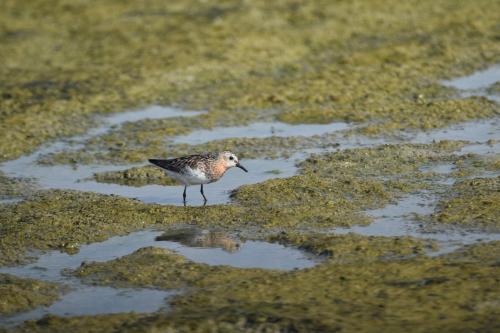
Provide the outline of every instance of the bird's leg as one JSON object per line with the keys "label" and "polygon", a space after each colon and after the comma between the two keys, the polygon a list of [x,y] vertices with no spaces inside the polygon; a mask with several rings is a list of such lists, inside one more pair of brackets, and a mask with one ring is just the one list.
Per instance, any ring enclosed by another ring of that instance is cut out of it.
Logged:
{"label": "bird's leg", "polygon": [[184,187],[183,196],[183,200],[185,206],[186,204],[186,194],[187,186]]}
{"label": "bird's leg", "polygon": [[204,199],[205,204],[207,202],[207,198],[205,197],[203,188],[203,184],[201,184],[201,186],[200,191]]}

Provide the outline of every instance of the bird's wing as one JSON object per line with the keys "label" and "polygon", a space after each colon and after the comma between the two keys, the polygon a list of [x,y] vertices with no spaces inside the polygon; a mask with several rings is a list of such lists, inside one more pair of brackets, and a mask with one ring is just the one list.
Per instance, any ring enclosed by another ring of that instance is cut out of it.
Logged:
{"label": "bird's wing", "polygon": [[209,153],[207,154],[192,155],[171,159],[149,159],[149,162],[161,168],[175,172],[182,173],[186,167],[192,168],[190,169],[198,168],[201,161],[213,158],[213,154]]}
{"label": "bird's wing", "polygon": [[177,159],[149,159],[148,161],[153,164],[161,168],[172,171],[176,172],[180,172],[179,163],[175,160],[179,160]]}

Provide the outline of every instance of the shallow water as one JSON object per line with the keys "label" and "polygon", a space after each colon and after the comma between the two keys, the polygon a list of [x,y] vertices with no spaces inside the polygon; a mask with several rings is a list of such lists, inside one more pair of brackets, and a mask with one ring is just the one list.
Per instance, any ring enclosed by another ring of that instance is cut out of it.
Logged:
{"label": "shallow water", "polygon": [[[59,189],[89,191],[104,194],[113,194],[136,199],[149,203],[181,205],[182,186],[169,186],[149,185],[138,187],[107,183],[99,183],[90,178],[95,173],[124,170],[141,164],[113,165],[59,165],[49,166],[36,163],[40,156],[59,151],[78,148],[82,142],[90,138],[107,132],[112,128],[127,122],[183,116],[194,116],[204,113],[192,111],[188,112],[166,107],[154,106],[141,110],[114,114],[100,119],[103,125],[91,130],[87,134],[56,142],[42,148],[32,154],[1,164],[0,170],[11,177],[34,178],[42,189]],[[272,178],[289,177],[295,174],[297,156],[302,159],[311,153],[322,153],[339,149],[369,147],[381,144],[414,143],[428,143],[441,140],[466,140],[476,144],[464,147],[460,153],[496,154],[500,152],[500,144],[492,144],[487,141],[500,138],[500,118],[466,122],[448,128],[425,132],[404,133],[398,138],[369,138],[361,136],[335,136],[336,148],[309,149],[301,153],[296,153],[294,158],[269,160],[262,159],[246,160],[241,162],[249,169],[249,173],[241,175],[239,170],[231,170],[218,182],[205,186],[205,191],[209,200],[207,204],[221,204],[230,202],[229,192],[242,185],[258,183]],[[334,133],[350,128],[349,124],[340,122],[328,124],[314,124],[292,125],[276,122],[274,123],[256,123],[246,126],[230,127],[196,131],[184,136],[175,137],[173,142],[194,144],[231,137],[247,137],[336,135]],[[476,87],[481,80],[492,82],[496,70],[486,71],[473,75],[470,84],[467,77],[458,79],[460,87]],[[193,205],[203,204],[198,186],[188,188],[188,204]],[[455,81],[446,81],[452,86]],[[4,202],[8,202],[12,198],[7,198]],[[272,172],[279,169],[279,173]]]}
{"label": "shallow water", "polygon": [[[104,124],[98,128],[90,130],[87,134],[56,142],[41,148],[33,153],[2,164],[0,170],[10,177],[32,178],[36,180],[41,189],[58,189],[88,191],[104,194],[112,194],[140,200],[146,203],[152,203],[182,205],[182,186],[171,186],[149,185],[138,187],[107,183],[98,183],[91,178],[94,173],[124,170],[141,164],[113,165],[43,165],[36,163],[40,156],[64,150],[79,148],[84,141],[107,132],[112,128],[127,122],[149,119],[157,119],[184,116],[194,116],[204,113],[192,111],[188,112],[166,107],[153,106],[144,110],[120,113],[101,119]],[[250,172],[242,176],[241,170],[229,170],[220,181],[208,185],[204,188],[209,204],[221,204],[230,202],[229,192],[242,185],[258,183],[272,178],[289,177],[296,174],[295,159],[277,159],[271,160],[256,159],[241,161]],[[245,137],[255,135],[259,137],[275,135],[285,136],[296,134],[298,130],[301,135],[316,135],[331,131],[338,131],[349,127],[344,123],[336,123],[324,125],[289,125],[281,123],[266,123],[267,128],[259,128],[262,123],[254,124],[244,127],[236,127],[220,128],[210,131],[195,131],[193,136],[186,136],[185,141],[196,140],[206,141],[212,138],[221,138],[229,136]],[[203,204],[198,186],[188,188],[188,205],[199,205]],[[270,131],[275,125],[276,131]]]}
{"label": "shallow water", "polygon": [[159,310],[168,308],[167,299],[177,294],[177,291],[168,291],[152,289],[117,288],[94,286],[85,286],[71,291],[61,297],[62,298],[49,306],[37,308],[31,311],[23,312],[10,316],[0,317],[0,325],[5,326],[15,326],[27,320],[36,320],[50,314],[64,317],[73,316],[124,313],[128,312],[145,313],[151,313]]}
{"label": "shallow water", "polygon": [[280,137],[297,136],[309,136],[320,135],[333,132],[345,130],[353,126],[343,122],[337,122],[329,124],[299,124],[295,125],[279,122],[265,123],[257,122],[246,126],[224,127],[220,127],[209,130],[202,130],[194,131],[187,135],[178,136],[173,139],[174,144],[182,143],[194,145],[216,140],[220,140],[230,138],[262,138],[274,136]]}
{"label": "shallow water", "polygon": [[[93,286],[81,284],[79,279],[62,274],[63,270],[78,268],[84,262],[104,262],[125,256],[141,248],[152,246],[172,250],[194,262],[212,265],[226,265],[242,268],[256,268],[286,270],[301,269],[311,267],[318,263],[318,259],[295,248],[262,241],[242,241],[231,235],[221,232],[215,232],[192,228],[183,230],[183,241],[161,240],[163,233],[159,231],[148,230],[136,232],[123,236],[112,237],[105,241],[81,246],[79,252],[71,255],[57,251],[51,251],[40,256],[36,262],[21,266],[0,268],[0,272],[11,274],[21,277],[33,278],[60,283],[69,287],[71,290],[50,306],[39,308],[11,316],[0,317],[0,324],[13,325],[29,319],[38,319],[47,314],[69,316],[127,312],[147,313],[167,308],[166,300],[179,293],[179,289],[167,291],[142,288],[117,288]],[[220,244],[228,244],[228,239],[238,243],[230,252]],[[190,242],[185,240],[202,239],[202,243]],[[170,239],[178,235],[178,231],[172,231]]]}
{"label": "shallow water", "polygon": [[440,249],[428,253],[428,255],[434,256],[452,252],[465,245],[473,244],[481,241],[485,242],[497,240],[500,240],[500,233],[492,233],[473,231],[445,226],[439,229],[428,231],[424,230],[417,220],[413,219],[418,215],[426,216],[433,213],[438,201],[438,196],[425,191],[411,194],[403,198],[396,203],[387,205],[383,208],[366,211],[367,214],[375,218],[371,224],[364,226],[354,226],[346,228],[336,228],[332,232],[340,234],[354,233],[366,236],[377,236],[396,237],[409,236],[424,239],[435,240],[438,244]]}
{"label": "shallow water", "polygon": [[[354,233],[369,236],[408,236],[436,240],[440,247],[438,251],[429,253],[429,255],[437,255],[452,252],[462,246],[479,242],[484,242],[500,240],[500,233],[479,232],[444,226],[439,230],[425,231],[414,218],[416,215],[427,216],[433,213],[439,200],[439,195],[421,191],[409,195],[392,204],[387,205],[383,208],[366,211],[366,213],[374,218],[374,222],[366,226],[354,226],[347,228],[336,228],[333,232],[341,234]],[[494,118],[469,122],[427,132],[411,133],[406,135],[406,141],[410,143],[429,143],[442,140],[461,140],[473,142],[459,150],[456,154],[460,155],[470,153],[485,156],[498,155],[500,151],[500,144],[491,141],[500,139],[500,118]],[[462,97],[481,96],[500,102],[499,98],[487,93],[486,88],[500,80],[500,64],[485,70],[477,72],[472,75],[442,82],[444,85],[458,89]],[[422,172],[434,172],[445,177],[436,183],[452,186],[456,180],[448,176],[454,169],[454,165],[449,163],[444,163],[421,168]],[[497,177],[500,172],[485,172],[481,177]]]}
{"label": "shallow water", "polygon": [[[101,165],[83,165],[76,168],[66,165],[45,166],[37,164],[34,159],[22,158],[11,162],[6,162],[0,169],[11,177],[25,177],[37,179],[39,186],[43,189],[60,189],[86,191],[104,194],[114,194],[129,198],[134,198],[147,203],[182,205],[182,196],[183,186],[173,186],[149,185],[138,187],[108,183],[101,183],[91,179],[92,175],[100,172],[124,170],[136,165],[123,165],[119,166]],[[245,160],[241,162],[250,172],[244,173],[237,168],[228,170],[220,181],[204,186],[205,194],[209,200],[207,204],[220,204],[229,202],[229,192],[242,185],[261,182],[272,178],[287,177],[293,176],[296,172],[295,161],[290,159],[258,160]],[[198,205],[203,203],[199,186],[193,186],[188,188],[187,200],[190,205]]]}
{"label": "shallow water", "polygon": [[482,143],[488,145],[488,140],[498,140],[500,137],[500,118],[495,118],[493,119],[488,119],[468,122],[451,126],[447,128],[435,130],[428,132],[421,132],[413,135],[408,139],[412,143],[431,143],[435,141],[448,140],[458,140],[469,141],[473,143]]}
{"label": "shallow water", "polygon": [[495,65],[486,69],[478,71],[470,75],[462,77],[455,78],[451,80],[442,80],[440,84],[462,90],[474,90],[488,87],[499,81],[500,81],[500,65]]}

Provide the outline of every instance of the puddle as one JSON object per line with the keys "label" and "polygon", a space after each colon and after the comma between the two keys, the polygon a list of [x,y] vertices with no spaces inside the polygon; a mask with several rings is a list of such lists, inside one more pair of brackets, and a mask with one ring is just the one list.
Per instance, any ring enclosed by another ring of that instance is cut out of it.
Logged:
{"label": "puddle", "polygon": [[286,270],[301,269],[311,267],[318,263],[316,259],[295,248],[288,247],[275,243],[260,241],[242,241],[235,237],[221,231],[200,230],[195,228],[186,228],[165,232],[147,230],[110,238],[106,241],[82,246],[79,252],[72,255],[56,251],[52,251],[40,256],[36,262],[21,266],[0,268],[0,272],[18,276],[56,282],[66,285],[72,290],[51,305],[6,317],[0,318],[0,324],[10,326],[31,319],[38,319],[48,314],[64,316],[103,314],[126,312],[148,313],[168,308],[167,299],[179,293],[178,289],[167,291],[142,288],[115,288],[85,285],[80,283],[79,279],[60,274],[66,269],[76,269],[84,262],[102,262],[112,260],[129,254],[141,248],[153,246],[172,250],[194,262],[212,265],[226,265],[242,268],[256,268]]}
{"label": "puddle", "polygon": [[[63,269],[76,269],[84,262],[96,261],[101,262],[112,260],[129,254],[141,248],[152,246],[173,250],[195,262],[213,265],[228,265],[243,268],[260,268],[289,270],[314,266],[316,262],[299,250],[294,248],[284,246],[280,244],[261,241],[241,241],[233,236],[223,232],[205,231],[193,228],[170,231],[170,237],[163,232],[148,230],[135,232],[124,236],[116,236],[102,242],[81,246],[79,252],[73,255],[57,251],[51,251],[40,256],[37,261],[23,266],[5,267],[0,267],[0,273],[7,273],[22,277],[42,279],[47,281],[64,282],[69,278],[60,274]],[[233,251],[229,251],[222,246],[229,239],[238,244]]]}
{"label": "puddle", "polygon": [[128,122],[135,122],[148,119],[162,119],[176,117],[191,117],[200,115],[206,113],[205,111],[183,111],[183,110],[170,107],[154,105],[139,110],[122,112],[113,114],[107,117],[103,118],[103,120],[106,124],[101,131],[107,132],[110,127],[121,125]]}
{"label": "puddle", "polygon": [[343,122],[339,122],[327,124],[303,124],[293,125],[280,122],[267,123],[257,122],[246,126],[224,127],[220,127],[209,130],[200,130],[194,131],[189,134],[177,137],[173,139],[173,144],[188,144],[193,145],[205,143],[210,141],[219,140],[230,138],[262,138],[275,136],[279,137],[300,136],[304,136],[308,137],[318,135],[349,129],[353,126]]}
{"label": "puddle", "polygon": [[23,198],[17,197],[14,197],[10,198],[0,198],[0,204],[12,204],[20,202],[24,199]]}
{"label": "puddle", "polygon": [[142,289],[122,288],[118,289],[109,287],[87,286],[86,287],[63,295],[61,299],[49,306],[37,308],[30,311],[0,318],[0,325],[5,326],[15,326],[27,320],[37,320],[47,315],[55,315],[65,317],[74,316],[95,315],[134,312],[139,313],[152,313],[167,307],[166,299],[175,295],[175,291],[167,291],[148,289]]}
{"label": "puddle", "polygon": [[[492,155],[496,155],[500,154],[500,142],[498,143],[488,143],[478,144],[468,145],[464,147],[460,150],[458,154],[462,155],[471,153],[472,154],[476,154],[485,156]],[[500,133],[499,132],[497,137],[500,137]]]}
{"label": "puddle", "polygon": [[[91,180],[93,173],[124,170],[142,164],[112,165],[80,165],[76,167],[69,165],[41,165],[36,162],[40,156],[66,149],[75,149],[81,143],[90,138],[107,132],[114,126],[120,125],[126,122],[148,119],[157,119],[184,116],[194,116],[204,113],[193,111],[188,112],[166,107],[153,106],[144,110],[118,113],[102,119],[104,124],[97,128],[90,130],[87,134],[56,142],[44,147],[29,155],[23,156],[15,160],[5,162],[0,166],[0,170],[10,177],[21,177],[35,179],[41,189],[58,189],[88,191],[104,194],[112,194],[140,200],[147,203],[182,205],[182,186],[171,186],[149,185],[141,187],[137,187],[107,183],[101,183]],[[267,160],[257,159],[255,160],[245,160],[244,163],[250,172],[242,176],[236,169],[229,170],[221,180],[215,183],[205,186],[205,194],[209,200],[207,204],[221,204],[230,202],[228,192],[244,184],[251,184],[261,182],[272,178],[293,176],[296,172],[295,161],[290,159]],[[198,185],[188,188],[188,204],[203,205]],[[1,202],[9,203],[11,198],[7,198]]]}
{"label": "puddle", "polygon": [[441,82],[443,85],[451,87],[462,90],[474,90],[488,87],[499,81],[500,81],[500,65],[495,65],[484,70],[478,71],[470,75],[449,80],[445,80]]}
{"label": "puddle", "polygon": [[[24,176],[36,179],[41,189],[59,189],[87,191],[103,194],[112,194],[140,200],[147,203],[182,205],[182,196],[183,186],[172,186],[150,185],[138,187],[108,183],[101,183],[90,179],[94,173],[123,170],[138,165],[104,166],[92,165],[88,166],[84,165],[74,168],[68,165],[45,166],[36,164],[35,160],[31,158],[21,158],[14,161],[5,163],[0,169],[10,177]],[[220,181],[204,186],[204,190],[208,200],[208,204],[221,204],[230,202],[229,192],[242,185],[261,182],[272,178],[287,177],[295,175],[296,169],[294,160],[289,159],[267,160],[247,160],[241,161],[250,172],[242,174],[241,170],[235,168],[228,170]],[[199,186],[190,186],[187,192],[187,202],[191,205],[202,205],[203,201],[199,191]],[[279,173],[274,172],[279,169]]]}
{"label": "puddle", "polygon": [[421,173],[422,172],[430,172],[442,175],[446,175],[452,173],[455,168],[454,164],[448,163],[440,163],[442,164],[438,164],[430,166],[425,166],[420,168]]}
{"label": "puddle", "polygon": [[297,249],[279,244],[262,241],[256,241],[248,240],[243,242],[224,232],[210,231],[202,231],[195,229],[181,229],[164,234],[156,238],[156,242],[154,246],[167,248],[175,251],[181,255],[195,262],[213,265],[227,265],[240,268],[256,268],[286,270],[290,270],[308,268],[314,266],[317,262],[311,255],[307,255],[303,252]]}
{"label": "puddle", "polygon": [[354,233],[366,236],[374,236],[397,237],[409,236],[417,238],[433,240],[437,241],[439,247],[438,251],[429,252],[428,255],[435,256],[450,253],[465,245],[473,244],[480,241],[485,242],[500,240],[500,233],[475,232],[467,231],[459,228],[453,229],[445,225],[442,231],[438,230],[434,232],[427,232],[422,229],[418,222],[413,220],[414,215],[428,215],[433,213],[439,197],[426,192],[422,192],[409,195],[396,203],[387,205],[383,208],[367,211],[366,213],[374,217],[375,221],[366,226],[354,226],[347,228],[337,228],[332,232],[340,234]]}
{"label": "puddle", "polygon": [[[439,194],[432,194],[425,191],[409,194],[396,203],[387,205],[382,208],[367,211],[367,214],[373,216],[375,220],[370,225],[345,228],[335,228],[334,233],[345,234],[351,232],[367,236],[388,236],[392,237],[409,236],[437,241],[439,245],[439,250],[428,254],[434,256],[452,252],[465,245],[496,240],[500,240],[500,233],[474,232],[468,231],[458,228],[454,230],[444,226],[442,231],[428,232],[424,231],[418,223],[413,220],[415,215],[427,216],[433,213],[439,200]],[[406,142],[425,144],[443,140],[460,140],[473,142],[459,150],[456,154],[461,155],[470,153],[481,155],[496,155],[500,153],[500,143],[494,142],[500,138],[500,117],[491,119],[477,120],[451,126],[447,128],[415,133],[403,136]],[[500,65],[495,65],[485,70],[477,72],[471,75],[441,82],[442,84],[459,90],[462,97],[483,96],[500,103],[500,97],[488,93],[487,88],[500,80]],[[426,166],[420,170],[424,172],[434,172],[444,177],[435,183],[451,186],[456,180],[448,176],[454,169],[454,165],[450,163],[443,163],[438,165]],[[491,172],[480,176],[497,176],[499,172]],[[352,146],[352,141],[347,144]]]}
{"label": "puddle", "polygon": [[500,137],[500,118],[496,118],[492,119],[480,120],[455,125],[442,129],[426,132],[417,133],[408,139],[412,143],[432,143],[433,141],[450,140],[458,140],[469,141],[475,143],[479,143],[488,144],[488,140],[498,140]]}
{"label": "puddle", "polygon": [[[84,135],[74,137],[69,139],[70,141],[79,142],[83,142],[93,137],[99,136],[106,133],[111,129],[129,122],[135,122],[150,119],[161,119],[177,117],[191,117],[200,115],[207,112],[203,111],[182,111],[184,110],[163,106],[153,105],[143,109],[123,112],[114,113],[107,116],[102,116],[97,118],[97,122],[103,123],[99,126],[91,129]],[[46,154],[50,152],[45,152]]]}
{"label": "puddle", "polygon": [[120,237],[113,237],[104,242],[81,246],[79,253],[71,255],[57,251],[51,251],[39,257],[37,261],[23,266],[5,267],[0,268],[0,272],[25,277],[60,283],[70,288],[69,292],[64,295],[57,301],[51,305],[37,308],[33,310],[5,317],[0,317],[0,324],[10,326],[18,324],[26,320],[39,319],[48,314],[67,316],[116,313],[121,312],[135,312],[140,313],[153,312],[167,307],[166,299],[176,294],[177,291],[166,291],[141,288],[136,289],[130,288],[117,288],[82,285],[78,279],[60,274],[65,269],[76,269],[85,261],[108,261],[129,254],[142,247],[146,243],[150,245],[154,243],[154,237],[161,233],[148,231],[150,232],[140,232]]}
{"label": "puddle", "polygon": [[159,236],[155,237],[155,241],[161,241],[176,242],[188,247],[209,248],[219,248],[226,252],[233,253],[239,251],[241,248],[241,242],[238,238],[223,231],[207,230],[201,230],[194,228],[184,228],[182,229],[176,229],[168,231]]}
{"label": "puddle", "polygon": [[500,96],[489,94],[487,88],[500,81],[500,65],[496,65],[487,69],[474,73],[471,75],[450,80],[444,80],[440,84],[460,90],[461,97],[482,96],[500,103]]}
{"label": "puddle", "polygon": [[[396,202],[377,209],[367,210],[366,213],[375,219],[371,224],[364,226],[354,226],[346,228],[337,228],[332,231],[339,234],[355,233],[366,236],[372,236],[399,237],[406,236],[437,241],[439,247],[438,251],[429,252],[428,255],[433,256],[444,254],[452,252],[465,245],[469,245],[481,241],[485,242],[497,240],[500,240],[500,233],[493,233],[472,231],[461,228],[456,228],[448,226],[442,226],[440,231],[437,227],[432,231],[427,231],[423,229],[419,222],[415,220],[415,216],[428,216],[434,212],[439,201],[443,193],[432,193],[426,190],[423,190],[407,195]],[[455,166],[451,163],[442,163],[423,167],[422,166],[421,171],[428,172],[433,172],[443,176],[440,180],[433,182],[447,185],[447,190],[455,183],[455,179],[449,176],[454,170]],[[487,173],[479,177],[488,176]],[[494,173],[496,177],[499,173]]]}

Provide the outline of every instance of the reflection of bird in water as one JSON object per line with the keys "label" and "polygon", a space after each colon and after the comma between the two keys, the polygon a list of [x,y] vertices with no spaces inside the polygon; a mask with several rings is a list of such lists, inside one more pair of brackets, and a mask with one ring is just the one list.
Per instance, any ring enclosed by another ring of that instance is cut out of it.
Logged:
{"label": "reflection of bird in water", "polygon": [[225,251],[230,252],[234,252],[238,251],[240,247],[240,243],[236,240],[225,233],[221,232],[210,231],[202,236],[196,237],[201,247],[216,247],[221,248]]}
{"label": "reflection of bird in water", "polygon": [[240,244],[239,240],[227,233],[221,231],[205,230],[201,230],[193,228],[185,228],[176,230],[167,231],[163,235],[156,237],[156,241],[169,241],[178,242],[186,246],[195,247],[216,248],[220,248],[227,252],[233,253],[240,249]]}

